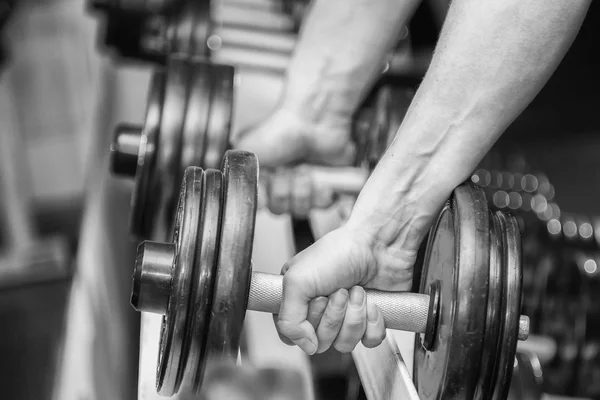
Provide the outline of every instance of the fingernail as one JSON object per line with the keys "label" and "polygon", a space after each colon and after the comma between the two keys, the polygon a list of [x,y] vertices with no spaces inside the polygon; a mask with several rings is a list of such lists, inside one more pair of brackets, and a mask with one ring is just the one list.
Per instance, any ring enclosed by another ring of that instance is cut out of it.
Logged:
{"label": "fingernail", "polygon": [[315,306],[319,307],[317,308],[320,309],[325,309],[327,305],[328,301],[329,300],[325,297],[322,296],[315,299]]}
{"label": "fingernail", "polygon": [[348,297],[348,293],[346,289],[341,289],[333,295],[332,304],[334,307],[339,308],[343,308],[346,304]]}
{"label": "fingernail", "polygon": [[379,314],[378,311],[377,306],[374,304],[370,304],[366,307],[368,307],[367,312],[367,316],[368,322],[374,323],[377,322]]}
{"label": "fingernail", "polygon": [[353,287],[350,292],[350,301],[353,306],[358,307],[362,306],[364,298],[364,291],[362,288],[358,287]]}
{"label": "fingernail", "polygon": [[304,351],[309,355],[314,355],[317,350],[317,345],[308,339],[302,339],[299,341],[295,343]]}

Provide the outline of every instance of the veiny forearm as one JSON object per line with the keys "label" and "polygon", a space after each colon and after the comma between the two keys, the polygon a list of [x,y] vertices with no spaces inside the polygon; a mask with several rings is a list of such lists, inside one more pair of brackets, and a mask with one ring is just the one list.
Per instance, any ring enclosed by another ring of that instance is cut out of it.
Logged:
{"label": "veiny forearm", "polygon": [[420,0],[316,0],[312,5],[312,9],[303,24],[298,43],[288,69],[286,87],[282,101],[285,106],[296,111],[309,121],[319,122],[321,118],[337,118],[347,121],[364,96],[366,91],[383,70],[385,56],[398,38],[399,32],[412,15]]}
{"label": "veiny forearm", "polygon": [[465,180],[497,139],[539,92],[561,60],[577,34],[591,0],[453,0],[430,67],[393,142],[364,188],[356,204],[350,221],[368,228],[377,238],[389,243],[398,242],[415,249],[436,214],[455,186]]}

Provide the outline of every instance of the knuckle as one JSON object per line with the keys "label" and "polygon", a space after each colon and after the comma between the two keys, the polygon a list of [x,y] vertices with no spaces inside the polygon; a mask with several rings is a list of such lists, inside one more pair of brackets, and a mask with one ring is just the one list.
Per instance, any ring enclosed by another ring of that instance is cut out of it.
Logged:
{"label": "knuckle", "polygon": [[292,269],[290,264],[290,266],[286,269],[284,276],[283,274],[283,283],[282,283],[284,288],[289,287],[295,287],[302,284],[302,280],[300,276],[296,273],[294,269]]}
{"label": "knuckle", "polygon": [[320,325],[323,328],[327,330],[339,330],[342,324],[342,319],[340,318],[333,318],[330,316],[326,315],[321,321]]}
{"label": "knuckle", "polygon": [[296,330],[296,325],[280,317],[278,321],[276,323],[276,327],[279,333],[289,339],[293,339],[293,334]]}

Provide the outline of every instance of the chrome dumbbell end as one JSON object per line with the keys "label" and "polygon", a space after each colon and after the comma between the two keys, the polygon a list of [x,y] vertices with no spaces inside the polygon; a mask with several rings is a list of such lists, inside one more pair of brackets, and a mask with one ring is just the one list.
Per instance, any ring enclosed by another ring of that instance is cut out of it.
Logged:
{"label": "chrome dumbbell end", "polygon": [[142,127],[138,125],[128,124],[121,124],[116,127],[113,139],[110,148],[110,165],[111,171],[114,175],[126,177],[135,177],[138,162],[138,158],[142,133]]}
{"label": "chrome dumbbell end", "polygon": [[175,244],[159,243],[149,241],[145,241],[138,246],[132,283],[131,304],[136,311],[154,313],[164,315],[167,311],[167,306],[171,292],[172,275],[171,273],[175,257]]}

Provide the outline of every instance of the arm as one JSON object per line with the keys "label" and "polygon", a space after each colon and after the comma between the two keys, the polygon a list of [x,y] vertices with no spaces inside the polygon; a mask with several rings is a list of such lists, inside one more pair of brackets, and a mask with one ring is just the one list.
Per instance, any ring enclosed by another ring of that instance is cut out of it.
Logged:
{"label": "arm", "polygon": [[347,225],[358,227],[385,247],[393,243],[401,249],[415,252],[434,217],[455,186],[465,180],[497,139],[539,92],[561,60],[577,34],[591,0],[534,0],[525,2],[520,0],[453,0],[430,67],[393,142],[362,191]]}
{"label": "arm", "polygon": [[336,119],[348,124],[353,113],[374,81],[383,70],[385,57],[397,39],[400,31],[412,15],[420,0],[315,0],[303,24],[298,43],[287,71],[286,88],[281,102],[284,107],[298,113],[307,120],[316,123],[323,119]]}

